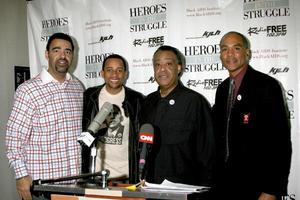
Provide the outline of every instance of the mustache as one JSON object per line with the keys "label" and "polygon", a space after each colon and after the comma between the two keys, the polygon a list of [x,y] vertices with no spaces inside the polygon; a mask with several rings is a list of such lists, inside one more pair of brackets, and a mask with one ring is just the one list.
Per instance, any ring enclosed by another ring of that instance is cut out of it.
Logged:
{"label": "mustache", "polygon": [[69,65],[70,63],[67,59],[63,58],[61,58],[57,60],[56,63],[59,64],[60,62],[64,62]]}
{"label": "mustache", "polygon": [[227,58],[226,61],[229,62],[234,62],[238,60],[235,58]]}
{"label": "mustache", "polygon": [[60,59],[57,60],[60,61],[64,61],[68,62],[68,60],[64,58],[60,58]]}

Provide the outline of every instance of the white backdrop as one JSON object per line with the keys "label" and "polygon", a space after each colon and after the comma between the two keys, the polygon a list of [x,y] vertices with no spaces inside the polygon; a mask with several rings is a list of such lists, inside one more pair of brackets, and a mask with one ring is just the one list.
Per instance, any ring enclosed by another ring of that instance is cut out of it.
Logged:
{"label": "white backdrop", "polygon": [[75,75],[82,81],[86,88],[103,83],[103,79],[99,75],[103,59],[109,54],[116,53],[123,55],[128,61],[130,74],[126,85],[145,94],[155,91],[158,85],[154,82],[151,59],[153,53],[160,45],[165,44],[174,46],[181,50],[186,57],[187,64],[182,79],[183,84],[203,94],[213,105],[216,86],[228,76],[227,72],[219,60],[219,39],[227,32],[232,30],[241,32],[248,37],[252,45],[252,58],[250,64],[255,68],[278,79],[283,84],[291,116],[293,151],[289,188],[289,195],[282,198],[286,200],[300,198],[300,178],[298,174],[300,169],[299,121],[298,112],[299,102],[298,95],[299,91],[298,82],[299,71],[297,67],[299,63],[300,38],[299,15],[300,4],[298,0],[159,0],[109,0],[34,0],[27,3],[30,63],[31,75],[36,75],[47,62],[44,56],[46,43],[50,35],[56,32],[66,32],[75,38],[78,49],[76,59],[73,70]]}

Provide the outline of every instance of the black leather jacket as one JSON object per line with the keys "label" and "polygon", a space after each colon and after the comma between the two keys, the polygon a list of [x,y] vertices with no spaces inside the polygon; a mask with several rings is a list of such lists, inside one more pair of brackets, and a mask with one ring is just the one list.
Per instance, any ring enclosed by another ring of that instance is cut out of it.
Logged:
{"label": "black leather jacket", "polygon": [[[129,183],[138,183],[138,135],[140,126],[139,122],[139,118],[141,106],[144,98],[143,94],[140,93],[129,88],[124,86],[125,90],[125,98],[122,104],[126,117],[129,117],[130,121],[129,134],[129,145],[128,149],[129,161]],[[83,131],[87,130],[87,128],[98,112],[99,108],[98,97],[101,90],[105,84],[99,86],[88,88],[84,93],[84,100],[83,111],[82,126]],[[90,148],[84,147],[83,145],[82,154],[82,173],[89,173],[90,152]]]}

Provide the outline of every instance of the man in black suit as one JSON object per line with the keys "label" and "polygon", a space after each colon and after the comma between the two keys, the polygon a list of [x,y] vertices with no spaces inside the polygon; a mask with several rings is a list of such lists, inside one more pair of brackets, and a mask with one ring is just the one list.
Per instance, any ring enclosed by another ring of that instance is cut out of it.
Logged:
{"label": "man in black suit", "polygon": [[[229,32],[222,37],[220,44],[221,53],[220,57],[223,65],[229,71],[229,77],[219,85],[216,93],[215,104],[213,108],[214,117],[215,121],[218,157],[217,163],[216,184],[214,189],[217,199],[229,199],[274,200],[287,193],[287,188],[291,157],[291,152],[290,127],[285,101],[280,84],[273,78],[255,70],[248,64],[251,57],[250,43],[245,36],[237,32]],[[230,88],[234,88],[233,94],[233,101],[229,102]],[[232,86],[229,85],[233,82]]]}

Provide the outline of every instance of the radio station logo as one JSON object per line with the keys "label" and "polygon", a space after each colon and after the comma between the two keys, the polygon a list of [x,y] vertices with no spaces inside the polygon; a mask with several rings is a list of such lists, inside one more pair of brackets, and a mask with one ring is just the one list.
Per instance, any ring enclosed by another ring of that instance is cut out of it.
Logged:
{"label": "radio station logo", "polygon": [[287,25],[269,25],[271,26],[261,27],[251,27],[248,29],[248,33],[250,36],[254,35],[258,35],[262,33],[266,34],[266,37],[274,37],[285,36],[287,33]]}
{"label": "radio station logo", "polygon": [[155,82],[155,78],[152,76],[151,76],[148,81],[148,82],[153,83]]}
{"label": "radio station logo", "polygon": [[41,21],[42,25],[41,40],[47,42],[50,37],[53,33],[60,32],[64,32],[62,33],[68,34],[69,32],[69,21],[68,17],[59,17],[61,18],[56,18],[43,20]]}
{"label": "radio station logo", "polygon": [[192,87],[198,87],[199,85],[203,85],[203,89],[210,90],[216,89],[217,88],[219,84],[221,84],[223,80],[221,79],[209,79],[199,80],[193,79],[189,79],[186,83],[186,84],[189,88]]}
{"label": "radio station logo", "polygon": [[279,73],[287,73],[289,71],[289,67],[281,67],[275,68],[277,67],[272,67],[269,72],[269,74],[275,75]]}
{"label": "radio station logo", "polygon": [[185,39],[195,39],[204,38],[208,38],[212,36],[216,36],[220,35],[221,31],[219,30],[215,30],[217,31],[206,31],[201,35],[203,36],[196,37],[198,36],[192,37],[188,37]]}
{"label": "radio station logo", "polygon": [[86,79],[92,79],[97,78],[101,75],[99,73],[102,67],[102,64],[105,58],[114,53],[111,52],[110,53],[106,53],[100,54],[89,55],[85,56],[86,71],[85,76]]}
{"label": "radio station logo", "polygon": [[148,80],[142,81],[134,81],[133,84],[145,84],[154,83],[155,81],[155,79],[152,75]]}
{"label": "radio station logo", "polygon": [[162,29],[167,28],[167,16],[166,18],[167,7],[166,3],[159,3],[161,4],[157,4],[145,6],[131,8],[129,9],[130,19],[130,32],[137,32],[153,30]]}
{"label": "radio station logo", "polygon": [[244,12],[243,19],[245,20],[261,18],[276,17],[281,17],[290,16],[289,0],[275,0],[277,1],[271,0],[244,0],[244,3],[243,8]]}
{"label": "radio station logo", "polygon": [[99,37],[98,41],[88,43],[88,45],[94,45],[92,44],[102,43],[109,40],[112,40],[114,36],[113,35],[110,35],[106,36],[100,36],[100,39]]}
{"label": "radio station logo", "polygon": [[133,41],[133,45],[134,47],[146,45],[148,47],[156,47],[164,45],[164,36],[156,36],[158,37],[153,37],[141,39],[136,39]]}

